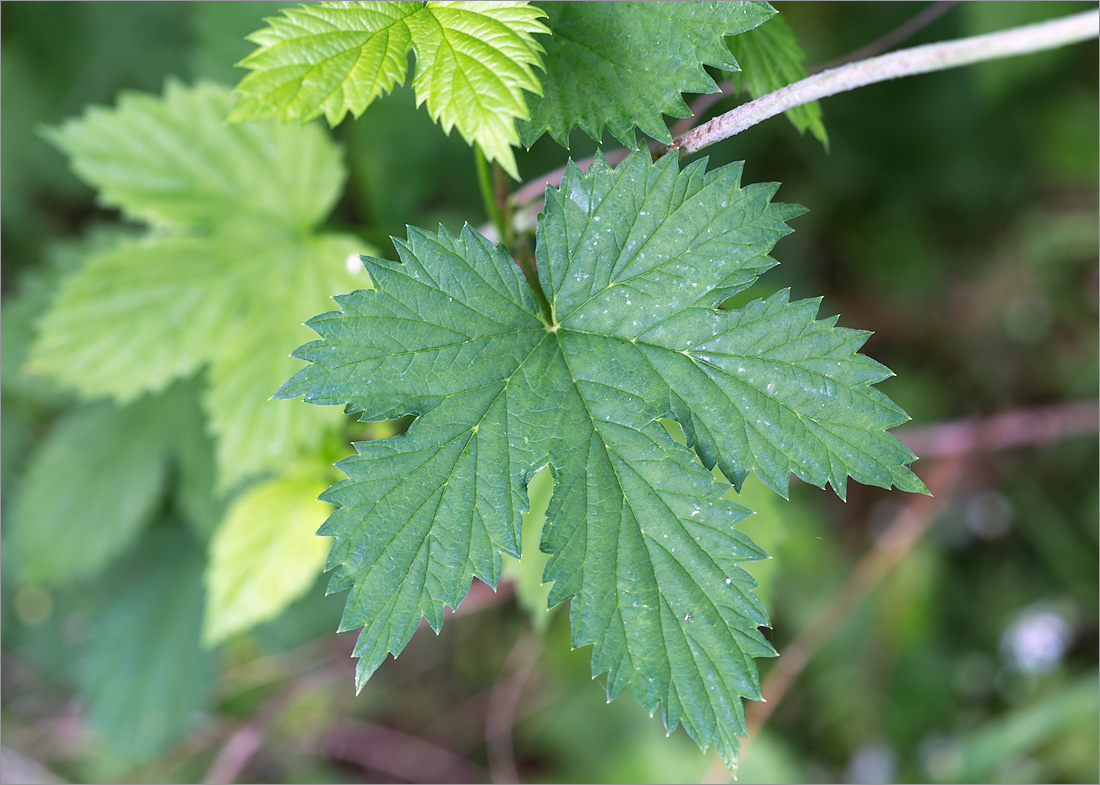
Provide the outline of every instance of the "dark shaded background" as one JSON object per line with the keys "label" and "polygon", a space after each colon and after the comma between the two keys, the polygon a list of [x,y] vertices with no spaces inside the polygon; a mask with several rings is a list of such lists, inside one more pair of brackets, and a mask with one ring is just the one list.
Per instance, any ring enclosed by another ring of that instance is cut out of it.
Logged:
{"label": "dark shaded background", "polygon": [[[712,165],[745,159],[745,181],[782,181],[779,197],[811,208],[774,253],[782,263],[751,292],[754,298],[789,285],[795,297],[824,296],[822,314],[841,313],[841,325],[875,330],[865,350],[898,374],[882,388],[914,417],[906,437],[924,458],[914,466],[937,495],[931,502],[854,486],[845,505],[829,493],[797,484],[788,504],[748,489],[761,513],[744,527],[775,558],[757,569],[781,660],[761,663],[770,717],[751,707],[755,730],[743,757],[740,782],[854,781],[1097,781],[1098,464],[1097,460],[1098,168],[1097,44],[1090,42],[1061,50],[867,87],[823,102],[830,151],[775,118],[709,150]],[[223,647],[205,689],[205,709],[171,747],[135,756],[109,734],[159,708],[156,689],[106,697],[77,682],[91,655],[125,639],[140,610],[124,599],[143,570],[162,569],[149,553],[172,553],[155,532],[130,561],[95,582],[56,592],[21,584],[8,562],[3,563],[3,781],[477,781],[694,781],[725,776],[681,731],[670,737],[628,697],[606,706],[602,686],[590,682],[588,651],[570,652],[567,614],[557,608],[543,637],[504,586],[498,594],[476,591],[438,638],[422,632],[355,697],[350,634],[335,636],[342,596],[323,598],[323,581],[280,619]],[[63,243],[114,219],[35,132],[98,104],[112,104],[120,88],[160,91],[167,75],[236,83],[234,63],[251,48],[241,39],[284,3],[5,3],[2,7],[2,234],[4,310],[3,503],[7,514],[27,458],[67,400],[28,391],[17,362],[34,322],[17,299]],[[483,223],[471,152],[457,135],[444,137],[405,88],[332,132],[345,145],[351,178],[333,221],[383,247],[407,225]],[[804,44],[811,66],[859,49],[922,11],[928,3],[776,4]],[[1082,10],[1089,3],[991,3],[960,4],[916,35],[906,45],[978,33]],[[525,180],[562,165],[566,153],[546,138],[518,159]],[[84,717],[97,710],[123,718],[90,731]],[[577,133],[570,154],[583,159],[595,146]],[[804,671],[788,648],[793,640],[808,659]]]}

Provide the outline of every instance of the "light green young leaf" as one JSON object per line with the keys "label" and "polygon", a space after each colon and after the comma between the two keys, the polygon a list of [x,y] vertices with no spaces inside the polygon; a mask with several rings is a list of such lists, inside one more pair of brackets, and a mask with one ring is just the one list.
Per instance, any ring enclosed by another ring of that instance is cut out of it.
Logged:
{"label": "light green young leaf", "polygon": [[46,137],[70,157],[74,172],[98,190],[101,204],[121,209],[129,218],[154,224],[208,228],[222,226],[229,216],[250,216],[272,225],[307,229],[326,216],[342,189],[344,174],[338,151],[320,130],[270,124],[225,125],[233,101],[225,87],[205,83],[190,87],[169,79],[163,97],[131,92],[122,93],[116,108],[92,107],[84,116],[44,131]]}
{"label": "light green young leaf", "polygon": [[90,256],[82,270],[65,281],[53,305],[43,318],[27,364],[28,373],[44,375],[89,397],[110,396],[121,402],[128,402],[150,392],[162,391],[175,380],[192,375],[216,354],[228,326],[235,321],[238,291],[246,283],[235,274],[240,248],[219,238],[168,236],[120,242],[115,248]]}
{"label": "light green young leaf", "polygon": [[538,94],[541,89],[532,67],[541,65],[541,46],[532,36],[550,32],[537,20],[546,14],[525,2],[325,2],[282,11],[283,16],[267,19],[268,27],[248,37],[260,47],[239,63],[252,70],[235,89],[240,97],[231,117],[233,121],[275,118],[305,122],[323,114],[333,127],[350,112],[357,118],[372,101],[405,81],[408,51],[415,51],[417,60],[414,82],[418,104],[426,102],[430,115],[448,132],[455,126],[467,142],[478,144],[490,160],[498,160],[513,177],[518,177],[511,147],[519,142],[514,120],[529,116],[523,91]]}
{"label": "light green young leaf", "polygon": [[229,119],[235,122],[276,118],[286,121],[308,122],[323,113],[331,126],[338,125],[349,111],[357,118],[372,101],[405,81],[411,35],[403,20],[423,9],[423,2],[323,2],[282,10],[282,16],[264,19],[269,26],[246,37],[259,46],[237,65],[251,70],[234,89],[238,97]]}
{"label": "light green young leaf", "polygon": [[[742,70],[729,75],[737,89],[747,86],[749,93],[755,98],[782,88],[807,76],[804,63],[806,57],[793,32],[782,17],[777,15],[759,27],[730,39],[729,46]],[[828,140],[822,119],[820,102],[814,101],[789,110],[784,114],[801,134],[808,129],[828,149]]]}
{"label": "light green young leaf", "polygon": [[207,596],[203,638],[207,645],[216,645],[231,635],[276,617],[313,584],[325,560],[326,543],[314,534],[331,510],[330,506],[315,500],[329,482],[329,467],[295,470],[253,486],[233,503],[211,542],[210,558],[206,573]]}
{"label": "light green young leaf", "polygon": [[345,178],[338,152],[321,128],[269,123],[227,125],[224,118],[232,103],[227,89],[211,85],[188,87],[170,82],[163,98],[127,94],[116,109],[92,109],[84,118],[67,122],[50,137],[71,155],[74,169],[100,190],[104,201],[158,226],[143,238],[123,242],[90,257],[81,271],[67,278],[52,308],[44,316],[28,361],[28,370],[78,390],[82,395],[128,401],[209,367],[210,388],[203,400],[217,442],[221,488],[262,471],[282,469],[289,460],[318,446],[326,430],[340,426],[340,415],[267,401],[271,390],[297,366],[287,355],[308,333],[300,323],[327,304],[331,294],[370,284],[357,262],[351,270],[346,261],[365,245],[347,236],[316,234],[314,227],[333,204]]}
{"label": "light green young leaf", "polygon": [[87,644],[78,664],[79,687],[91,728],[111,752],[132,764],[148,759],[195,728],[197,716],[207,698],[212,679],[212,654],[201,647],[199,638],[202,608],[202,580],[203,554],[181,529],[162,528],[149,538],[144,548],[118,573],[122,577],[111,596],[111,602],[96,619],[93,639]]}
{"label": "light green young leaf", "polygon": [[[790,473],[843,494],[848,476],[879,486],[924,489],[907,467],[913,453],[885,430],[906,420],[904,412],[871,386],[890,372],[857,352],[868,335],[814,319],[818,301],[788,302],[785,292],[731,312],[716,307],[775,263],[767,255],[801,208],[769,203],[776,185],[739,186],[740,165],[705,172],[703,161],[679,171],[673,156],[651,164],[645,152],[632,155],[612,171],[599,156],[586,176],[571,165],[559,190],[549,188],[536,242],[537,268],[554,316],[548,325],[540,318],[535,296],[505,250],[467,228],[460,237],[411,229],[407,241],[396,241],[402,264],[367,259],[377,289],[337,297],[342,310],[318,316],[308,324],[322,336],[296,353],[310,362],[276,394],[342,406],[368,420],[417,415],[406,435],[356,445],[359,454],[338,464],[348,476],[322,497],[338,507],[319,533],[336,538],[329,559],[332,591],[350,589],[342,629],[364,628],[356,648],[359,684],[408,642],[422,615],[438,630],[446,607],[458,605],[475,577],[495,586],[503,554],[518,555],[527,484],[538,467],[549,464],[556,480],[540,547],[549,554],[550,603],[571,600],[574,646],[593,645],[593,673],[606,672],[609,699],[628,688],[651,713],[660,705],[669,730],[681,723],[702,747],[713,743],[731,764],[744,726],[741,697],[760,698],[754,658],[774,653],[758,629],[769,621],[740,563],[765,557],[736,527],[750,511],[721,497],[728,487],[712,479],[715,464],[739,486],[752,470],[774,490],[785,494]],[[680,422],[691,446],[680,445],[666,433],[661,417]]]}
{"label": "light green young leaf", "polygon": [[137,539],[163,494],[169,466],[183,431],[202,428],[201,417],[187,389],[177,388],[165,395],[146,398],[126,408],[107,403],[77,408],[57,422],[32,459],[8,521],[9,545],[15,549],[21,580],[55,587],[97,575]]}
{"label": "light green young leaf", "polygon": [[605,126],[624,146],[636,147],[635,127],[657,140],[668,142],[672,140],[662,115],[680,118],[691,114],[680,94],[717,92],[718,87],[703,67],[708,65],[734,71],[739,69],[724,39],[756,27],[776,13],[766,2],[555,2],[546,5],[552,36],[545,41],[543,97],[529,97],[530,119],[518,121],[521,142],[528,148],[546,131],[561,145],[568,147],[570,132],[577,127],[599,142]]}
{"label": "light green young leaf", "polygon": [[[269,400],[272,391],[301,364],[289,354],[310,332],[302,325],[311,309],[319,303],[331,304],[331,295],[343,290],[371,285],[355,254],[366,246],[357,239],[343,235],[328,234],[305,240],[295,246],[269,247],[262,258],[265,267],[249,278],[237,321],[218,339],[218,351],[211,359],[203,402],[218,442],[216,449],[220,488],[228,488],[260,470],[281,472],[289,463],[320,448],[324,436],[345,422],[339,413]],[[348,259],[354,260],[355,272],[349,271]]]}

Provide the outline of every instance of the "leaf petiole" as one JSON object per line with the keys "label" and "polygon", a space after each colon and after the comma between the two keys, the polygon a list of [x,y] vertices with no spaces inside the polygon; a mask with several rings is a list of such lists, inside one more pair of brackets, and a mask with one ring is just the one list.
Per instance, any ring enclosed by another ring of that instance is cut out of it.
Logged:
{"label": "leaf petiole", "polygon": [[494,198],[494,191],[489,169],[489,164],[479,144],[475,143],[473,145],[479,190],[489,219],[497,230],[499,237],[503,239],[505,235],[504,217]]}

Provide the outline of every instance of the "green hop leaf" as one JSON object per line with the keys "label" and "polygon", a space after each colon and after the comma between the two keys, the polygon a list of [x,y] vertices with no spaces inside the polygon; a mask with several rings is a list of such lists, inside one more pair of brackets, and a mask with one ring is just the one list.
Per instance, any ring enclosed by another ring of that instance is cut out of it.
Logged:
{"label": "green hop leaf", "polygon": [[[609,700],[628,688],[650,713],[660,704],[667,729],[681,724],[702,747],[713,744],[730,765],[745,725],[741,699],[761,697],[753,658],[775,654],[758,629],[769,621],[740,563],[766,558],[736,527],[751,511],[722,498],[729,485],[713,481],[715,464],[738,488],[751,471],[783,495],[791,473],[844,495],[847,479],[920,491],[924,487],[906,466],[915,456],[886,430],[906,420],[906,414],[871,386],[890,371],[856,352],[868,334],[835,327],[835,319],[815,321],[818,301],[789,302],[786,291],[729,312],[717,307],[775,263],[767,255],[801,208],[770,203],[776,184],[740,186],[740,164],[706,172],[702,160],[680,172],[672,156],[652,164],[645,152],[632,154],[613,171],[600,156],[586,175],[570,165],[560,189],[549,189],[537,232],[537,270],[552,311],[549,322],[540,318],[536,297],[505,250],[466,227],[460,236],[410,229],[407,241],[395,241],[402,263],[366,259],[377,289],[337,297],[341,309],[308,322],[321,337],[295,353],[310,363],[275,394],[345,407],[367,421],[416,414],[406,435],[356,445],[358,454],[339,463],[348,476],[322,497],[338,507],[319,533],[333,537],[331,591],[350,589],[341,628],[364,627],[356,648],[360,687],[388,654],[401,652],[423,616],[438,630],[446,606],[457,607],[475,577],[495,586],[503,555],[518,556],[527,485],[538,468],[549,464],[555,482],[542,537],[551,605],[570,599],[574,646],[593,645],[593,673],[606,672]],[[687,436],[687,447],[670,438],[661,418],[678,421]]]}
{"label": "green hop leaf", "polygon": [[543,94],[529,99],[530,120],[519,120],[520,139],[527,148],[547,131],[558,144],[568,147],[570,131],[578,127],[598,142],[605,127],[624,145],[636,148],[635,127],[657,140],[672,142],[662,114],[680,118],[691,114],[680,93],[713,93],[719,89],[704,68],[704,64],[734,71],[739,69],[724,39],[758,26],[776,12],[765,2],[554,2],[546,5],[553,34],[545,43]]}
{"label": "green hop leaf", "polygon": [[529,117],[524,91],[539,95],[541,88],[532,66],[541,67],[541,46],[532,36],[550,32],[538,19],[546,14],[525,2],[325,2],[282,11],[283,16],[267,19],[269,26],[248,37],[260,47],[239,63],[252,70],[235,89],[240,96],[231,116],[233,121],[275,118],[305,122],[323,114],[333,127],[350,112],[357,118],[372,101],[405,81],[408,51],[416,52],[417,62],[413,83],[418,105],[426,102],[429,113],[448,134],[454,126],[468,143],[477,143],[490,160],[498,160],[513,177],[518,177],[511,147],[520,143],[514,119]]}
{"label": "green hop leaf", "polygon": [[[747,86],[749,93],[755,98],[782,88],[807,76],[803,63],[806,57],[793,32],[783,19],[777,15],[764,24],[730,40],[729,45],[742,70],[729,75],[737,89]],[[823,123],[820,102],[814,101],[790,109],[784,114],[800,133],[808,130],[828,149],[828,138]]]}

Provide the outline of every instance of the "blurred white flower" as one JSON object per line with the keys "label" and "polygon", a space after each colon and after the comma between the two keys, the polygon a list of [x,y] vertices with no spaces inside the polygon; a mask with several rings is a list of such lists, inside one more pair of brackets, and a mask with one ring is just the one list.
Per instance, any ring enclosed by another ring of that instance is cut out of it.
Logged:
{"label": "blurred white flower", "polygon": [[1050,671],[1061,661],[1073,637],[1072,627],[1064,615],[1047,605],[1037,604],[1024,609],[1003,633],[1000,646],[1002,657],[1022,671],[1038,674]]}

